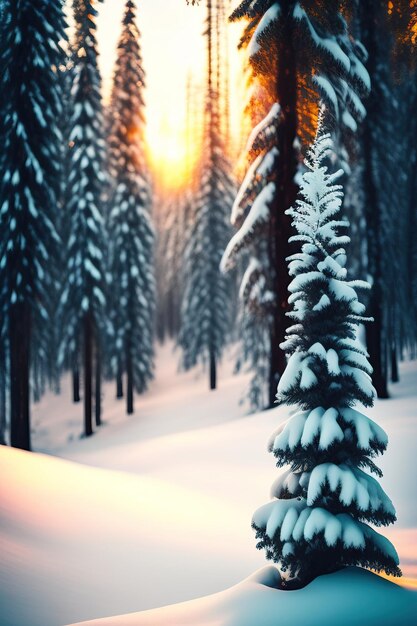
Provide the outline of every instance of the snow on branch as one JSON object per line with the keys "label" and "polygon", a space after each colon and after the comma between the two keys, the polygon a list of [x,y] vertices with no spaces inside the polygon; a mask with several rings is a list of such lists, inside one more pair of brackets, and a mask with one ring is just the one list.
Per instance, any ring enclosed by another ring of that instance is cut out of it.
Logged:
{"label": "snow on branch", "polygon": [[265,35],[265,32],[273,27],[273,23],[279,20],[281,12],[281,8],[278,2],[275,2],[263,15],[258,24],[254,32],[250,41],[248,51],[249,57],[251,57],[258,53],[261,49],[261,44],[260,42]]}
{"label": "snow on branch", "polygon": [[349,238],[339,232],[349,224],[339,217],[343,198],[343,188],[335,182],[341,173],[328,173],[328,155],[332,148],[331,137],[320,130],[306,161],[307,171],[303,174],[299,199],[289,211],[297,234],[290,239],[301,244],[301,250],[288,258],[289,270],[292,280],[289,286],[291,310],[288,315],[296,322],[287,331],[286,341],[281,345],[288,355],[287,366],[278,384],[278,402],[296,405],[300,409],[280,426],[271,439],[269,446],[278,467],[291,466],[273,485],[273,501],[256,511],[252,522],[261,548],[265,548],[267,556],[275,561],[286,584],[295,588],[318,575],[349,565],[368,567],[401,576],[396,552],[391,543],[366,524],[387,525],[396,520],[393,504],[376,480],[364,470],[383,475],[372,459],[385,451],[388,441],[386,433],[372,420],[355,408],[357,404],[372,406],[375,394],[370,375],[372,371],[366,352],[357,337],[356,328],[363,320],[364,306],[358,299],[356,289],[367,284],[347,280],[346,254],[341,245],[349,242]]}
{"label": "snow on branch", "polygon": [[345,72],[350,72],[351,64],[349,57],[344,53],[335,37],[322,37],[318,34],[311,21],[304,10],[299,3],[296,3],[293,13],[294,18],[306,27],[306,32],[310,35],[311,39],[315,46],[323,51],[333,59]]}
{"label": "snow on branch", "polygon": [[255,200],[244,223],[238,232],[231,239],[224,253],[221,263],[221,270],[224,272],[234,265],[236,256],[245,245],[248,239],[252,237],[257,230],[268,220],[270,209],[270,205],[274,198],[276,186],[274,182],[271,181],[263,188]]}
{"label": "snow on branch", "polygon": [[253,129],[249,136],[246,148],[247,152],[257,152],[263,149],[265,145],[267,135],[275,131],[279,122],[281,111],[280,105],[275,102],[268,113],[263,120],[260,121]]}

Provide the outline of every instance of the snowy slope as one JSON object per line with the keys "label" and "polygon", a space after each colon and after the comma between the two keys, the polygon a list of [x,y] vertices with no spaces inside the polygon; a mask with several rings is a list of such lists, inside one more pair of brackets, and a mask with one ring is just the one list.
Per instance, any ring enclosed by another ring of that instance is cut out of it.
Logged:
{"label": "snowy slope", "polygon": [[[36,422],[43,424],[46,434],[33,437],[37,449],[93,466],[155,476],[174,485],[199,490],[215,497],[219,502],[232,503],[236,510],[236,518],[250,520],[254,510],[268,499],[270,486],[278,474],[272,456],[266,452],[267,442],[279,423],[288,417],[288,407],[283,407],[249,416],[245,415],[245,407],[238,404],[248,381],[248,376],[233,376],[232,358],[224,364],[220,374],[219,391],[212,393],[207,390],[207,377],[194,371],[185,374],[177,372],[177,356],[169,345],[159,348],[157,377],[151,389],[137,404],[137,414],[131,418],[125,417],[123,403],[115,401],[113,385],[105,389],[104,418],[108,424],[89,440],[79,440],[82,408],[66,403],[65,417],[61,416],[62,398],[47,397],[35,410]],[[415,477],[417,470],[417,362],[402,364],[400,383],[390,387],[390,401],[377,401],[375,407],[365,412],[384,428],[389,436],[388,451],[377,461],[385,473],[381,484],[395,504],[398,520],[395,526],[383,530],[399,549],[404,575],[417,578],[417,508]],[[65,421],[72,410],[70,426],[72,441],[64,446],[57,446],[54,430],[66,433]],[[245,548],[253,551],[253,539],[250,535],[250,545]]]}
{"label": "snowy slope", "polygon": [[277,591],[279,575],[274,567],[265,567],[235,587],[213,596],[156,610],[88,622],[84,626],[188,626],[276,626],[280,623],[290,626],[357,626],[361,625],[372,626],[414,626],[417,613],[417,592],[408,591],[375,575],[358,568],[349,568],[332,575],[323,576],[315,580],[306,588],[293,592]]}
{"label": "snowy slope", "polygon": [[233,376],[234,355],[231,349],[228,359],[220,365],[218,390],[212,393],[208,392],[208,375],[199,369],[178,373],[179,351],[174,351],[171,342],[157,348],[156,363],[156,377],[150,386],[150,390],[135,400],[135,416],[128,417],[125,412],[125,400],[115,400],[115,384],[103,384],[103,418],[105,425],[95,437],[89,441],[78,442],[82,428],[82,404],[71,404],[70,378],[64,377],[61,395],[47,394],[32,410],[33,446],[38,451],[67,456],[78,453],[88,457],[89,452],[106,448],[108,444],[142,441],[162,436],[220,424],[244,415],[245,407],[240,406],[239,401],[245,390],[249,376]]}
{"label": "snowy slope", "polygon": [[[238,546],[244,542],[246,528],[235,519],[233,507],[221,506],[209,496],[180,488],[147,476],[141,477],[91,468],[47,457],[1,448],[0,459],[0,474],[9,478],[2,481],[0,503],[1,528],[0,605],[2,609],[2,625],[41,626],[55,625],[81,619],[157,606],[162,603],[187,599],[228,586],[231,575],[235,582],[254,565],[244,558],[238,558]],[[234,565],[222,575],[223,559],[234,561]]]}
{"label": "snowy slope", "polygon": [[[62,398],[47,397],[35,410],[35,447],[78,463],[1,448],[0,453],[0,473],[9,478],[0,485],[0,538],[2,557],[0,568],[0,606],[5,607],[1,626],[50,626],[146,609],[214,593],[235,584],[264,564],[264,555],[256,550],[250,522],[253,511],[269,499],[269,487],[277,474],[272,456],[266,453],[267,439],[288,411],[283,407],[246,418],[237,401],[248,379],[233,377],[226,363],[218,392],[209,393],[205,375],[196,380],[196,373],[176,375],[176,364],[166,347],[159,356],[158,377],[149,393],[138,402],[136,416],[125,417],[122,404],[113,400],[113,387],[106,387],[105,415],[106,425],[90,440],[80,440],[81,409]],[[388,432],[391,444],[382,462],[385,473],[384,486],[397,508],[399,520],[394,528],[384,531],[396,544],[406,577],[417,576],[417,514],[414,496],[417,459],[417,364],[404,364],[401,383],[393,388],[394,400],[379,402],[371,414]]]}

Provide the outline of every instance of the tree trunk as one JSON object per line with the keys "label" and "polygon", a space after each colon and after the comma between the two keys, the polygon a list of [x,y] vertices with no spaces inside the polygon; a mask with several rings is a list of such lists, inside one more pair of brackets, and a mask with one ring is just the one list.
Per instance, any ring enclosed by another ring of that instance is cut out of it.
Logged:
{"label": "tree trunk", "polygon": [[101,426],[101,357],[99,348],[97,346],[96,351],[96,360],[95,383],[95,420],[96,426]]}
{"label": "tree trunk", "polygon": [[31,318],[29,305],[25,303],[16,303],[11,306],[9,314],[9,340],[10,362],[10,409],[11,413],[10,424],[11,446],[27,450],[31,450],[30,437],[30,383],[29,379],[30,363]]}
{"label": "tree trunk", "polygon": [[92,422],[92,388],[93,358],[93,326],[91,312],[84,315],[84,433],[86,437],[93,435]]}
{"label": "tree trunk", "polygon": [[134,401],[133,370],[132,359],[130,346],[129,344],[127,348],[126,363],[127,387],[127,414],[130,415],[134,413]]}
{"label": "tree trunk", "polygon": [[399,379],[398,362],[396,344],[394,343],[391,348],[391,381],[394,383],[399,382]]}
{"label": "tree trunk", "polygon": [[6,359],[5,354],[1,352],[0,369],[0,444],[6,445],[7,421],[7,392]]}
{"label": "tree trunk", "polygon": [[[387,372],[385,355],[386,349],[384,330],[382,278],[381,256],[383,252],[381,244],[381,223],[380,206],[376,182],[374,176],[374,135],[372,126],[380,115],[377,78],[376,78],[369,98],[367,102],[367,115],[364,121],[363,142],[364,176],[364,186],[366,205],[368,272],[372,277],[372,289],[367,314],[375,320],[367,325],[366,332],[367,347],[371,364],[373,368],[372,380],[378,396],[383,399],[389,397],[387,386]],[[377,77],[377,50],[375,29],[373,17],[376,5],[368,0],[360,3],[362,36],[362,40],[368,52],[368,59],[367,68],[370,76]]]}
{"label": "tree trunk", "polygon": [[72,378],[73,398],[73,402],[75,403],[79,403],[80,401],[80,375],[78,365],[75,365],[72,370]]}
{"label": "tree trunk", "polygon": [[31,367],[32,396],[34,404],[39,403],[44,387],[44,382],[42,378],[38,363],[38,359],[36,357],[32,360]]}
{"label": "tree trunk", "polygon": [[282,24],[283,32],[278,53],[277,84],[277,99],[281,108],[282,116],[278,132],[278,142],[279,156],[277,170],[277,189],[275,201],[272,211],[271,234],[271,256],[274,279],[275,304],[274,319],[270,335],[271,349],[269,384],[269,407],[274,406],[278,382],[286,367],[286,356],[279,346],[284,341],[288,320],[286,314],[288,310],[288,294],[289,276],[286,258],[290,255],[290,247],[288,240],[292,233],[291,220],[284,212],[295,203],[298,189],[294,181],[297,170],[297,161],[293,145],[297,136],[297,75],[296,52],[294,42],[294,27],[290,16],[293,2],[289,0],[284,11],[288,16]]}
{"label": "tree trunk", "polygon": [[210,390],[215,390],[217,386],[217,370],[216,357],[214,351],[215,350],[210,350]]}
{"label": "tree trunk", "polygon": [[374,284],[373,291],[368,308],[368,313],[373,317],[374,321],[366,326],[366,340],[369,357],[370,362],[373,368],[372,379],[373,384],[377,393],[378,398],[383,399],[389,398],[387,383],[387,373],[384,361],[383,323],[382,322],[383,316],[378,294],[378,290]]}
{"label": "tree trunk", "polygon": [[119,364],[116,376],[116,398],[119,399],[123,398],[124,393],[123,392],[123,380],[122,371],[120,366]]}

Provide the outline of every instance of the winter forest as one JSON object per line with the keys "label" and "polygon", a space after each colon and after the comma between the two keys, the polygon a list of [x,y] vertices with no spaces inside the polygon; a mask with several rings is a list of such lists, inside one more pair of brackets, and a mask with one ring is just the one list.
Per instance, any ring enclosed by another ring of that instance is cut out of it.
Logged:
{"label": "winter forest", "polygon": [[417,0],[0,0],[0,547],[0,626],[278,626],[417,626]]}

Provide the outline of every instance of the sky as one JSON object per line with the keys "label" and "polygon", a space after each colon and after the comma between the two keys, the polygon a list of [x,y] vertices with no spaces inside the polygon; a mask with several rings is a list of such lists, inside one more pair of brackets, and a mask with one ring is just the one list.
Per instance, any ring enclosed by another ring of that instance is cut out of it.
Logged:
{"label": "sky", "polygon": [[[142,35],[142,53],[146,75],[146,94],[147,141],[151,164],[157,176],[164,179],[168,187],[179,185],[184,176],[184,163],[187,151],[186,132],[186,92],[187,80],[191,76],[196,92],[197,108],[201,108],[204,92],[206,52],[204,36],[205,0],[201,1],[200,6],[187,5],[186,0],[137,0],[137,22]],[[117,41],[119,36],[125,0],[106,0],[98,6],[99,12],[98,24],[99,60],[103,83],[103,94],[106,100],[110,91]],[[231,62],[231,90],[233,94],[232,111],[240,108],[243,79],[240,70],[240,59],[236,47],[241,26],[233,25],[229,27]],[[238,123],[235,119],[232,123],[232,132],[238,133]]]}

